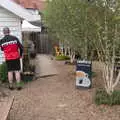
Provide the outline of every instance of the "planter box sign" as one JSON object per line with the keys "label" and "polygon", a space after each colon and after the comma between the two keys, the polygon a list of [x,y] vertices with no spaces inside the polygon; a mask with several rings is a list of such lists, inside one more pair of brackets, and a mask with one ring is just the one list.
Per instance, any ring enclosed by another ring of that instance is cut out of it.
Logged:
{"label": "planter box sign", "polygon": [[91,70],[92,62],[90,61],[77,61],[76,70],[76,84],[77,88],[81,87],[86,88],[90,88],[92,83],[91,80]]}

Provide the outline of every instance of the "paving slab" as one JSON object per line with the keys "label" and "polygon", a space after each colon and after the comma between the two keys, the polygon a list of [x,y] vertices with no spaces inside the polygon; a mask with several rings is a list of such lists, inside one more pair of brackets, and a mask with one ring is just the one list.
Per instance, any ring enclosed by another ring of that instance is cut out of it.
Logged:
{"label": "paving slab", "polygon": [[37,55],[36,60],[36,77],[42,77],[54,75],[58,74],[58,72],[53,62],[53,61],[49,55],[39,54],[41,55]]}
{"label": "paving slab", "polygon": [[2,98],[0,100],[0,120],[7,120],[8,115],[12,105],[14,99],[13,95],[12,97],[8,97]]}

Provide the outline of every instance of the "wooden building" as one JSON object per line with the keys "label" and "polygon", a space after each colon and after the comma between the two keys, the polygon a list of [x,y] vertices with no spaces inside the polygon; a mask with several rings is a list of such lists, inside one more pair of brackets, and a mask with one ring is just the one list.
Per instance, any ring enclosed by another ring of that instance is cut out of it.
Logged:
{"label": "wooden building", "polygon": [[[0,40],[3,36],[3,35],[2,31],[4,27],[9,27],[11,31],[11,34],[14,35],[19,38],[22,43],[22,21],[25,20],[30,21],[28,22],[34,23],[39,21],[40,23],[40,16],[38,15],[34,15],[26,10],[25,8],[17,4],[11,0],[0,0]],[[0,65],[4,60],[4,56],[1,50],[0,52]]]}

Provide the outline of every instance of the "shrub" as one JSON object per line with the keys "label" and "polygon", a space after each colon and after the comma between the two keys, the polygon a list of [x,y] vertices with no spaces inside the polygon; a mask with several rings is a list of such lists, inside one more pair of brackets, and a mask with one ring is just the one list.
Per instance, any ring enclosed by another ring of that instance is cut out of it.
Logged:
{"label": "shrub", "polygon": [[96,77],[97,76],[96,72],[92,71],[91,73],[92,77]]}
{"label": "shrub", "polygon": [[7,77],[7,67],[5,61],[4,63],[0,65],[0,79],[2,82],[6,82],[8,78]]}
{"label": "shrub", "polygon": [[115,90],[112,94],[113,95],[108,95],[106,91],[103,89],[98,89],[96,92],[95,99],[95,103],[98,105],[102,104],[113,105],[120,105],[120,91],[119,90]]}
{"label": "shrub", "polygon": [[60,56],[56,56],[56,60],[70,60],[70,57],[62,55]]}

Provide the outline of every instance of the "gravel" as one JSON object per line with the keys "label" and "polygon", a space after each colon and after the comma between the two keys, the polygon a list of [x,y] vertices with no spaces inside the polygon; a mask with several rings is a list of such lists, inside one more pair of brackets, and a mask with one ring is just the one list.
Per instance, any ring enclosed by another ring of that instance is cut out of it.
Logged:
{"label": "gravel", "polygon": [[54,76],[46,77],[37,79],[37,80],[25,84],[24,89],[20,91],[13,91],[9,93],[13,95],[14,95],[15,99],[11,110],[9,116],[8,120],[120,120],[120,107],[118,106],[114,106],[112,107],[104,105],[97,106],[94,104],[94,100],[93,100],[96,88],[101,87],[102,85],[101,74],[98,69],[94,69],[97,73],[97,74],[93,79],[93,85],[91,89],[82,90],[80,89],[76,89],[75,84],[75,66],[69,65],[64,65],[64,61],[55,61],[56,68],[58,69],[59,73],[58,75]]}

